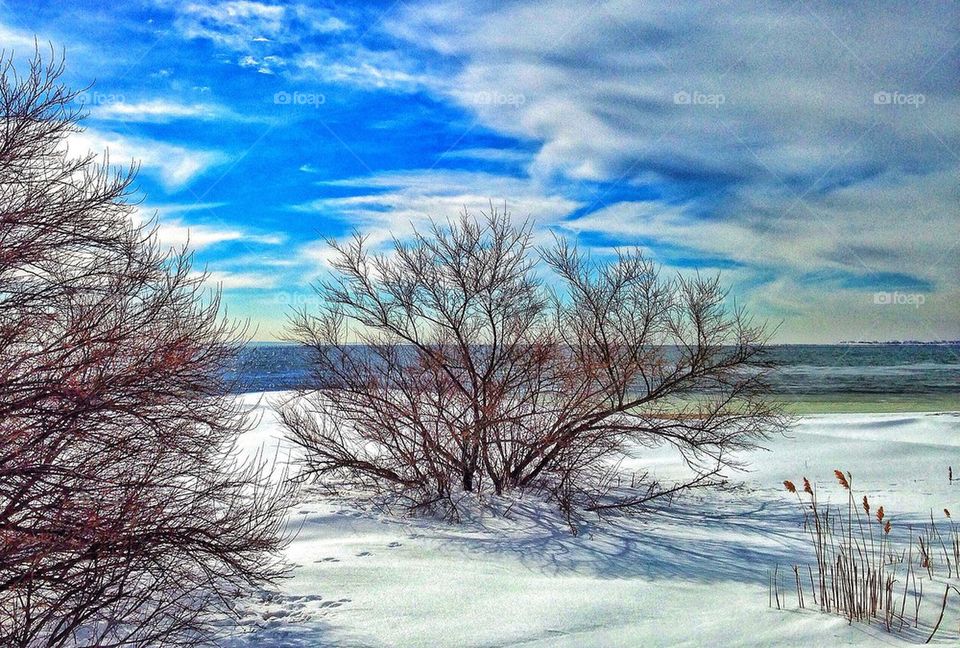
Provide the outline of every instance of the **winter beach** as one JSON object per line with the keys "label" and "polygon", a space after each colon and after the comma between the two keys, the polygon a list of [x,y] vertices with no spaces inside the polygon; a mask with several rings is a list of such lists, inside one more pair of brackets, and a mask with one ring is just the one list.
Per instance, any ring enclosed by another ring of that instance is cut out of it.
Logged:
{"label": "winter beach", "polygon": [[480,1],[137,0],[113,4],[27,0],[0,9],[0,648],[474,648],[955,645],[960,641],[960,135],[960,3],[703,2],[526,0]]}
{"label": "winter beach", "polygon": [[[857,492],[886,507],[897,533],[906,535],[908,526],[922,527],[930,512],[960,506],[960,483],[948,481],[948,465],[960,466],[960,412],[804,414],[788,435],[769,442],[769,450],[751,453],[748,472],[731,474],[730,487],[718,493],[691,494],[669,505],[637,515],[585,518],[575,537],[554,509],[535,500],[497,501],[494,509],[458,525],[422,518],[404,518],[351,506],[350,501],[318,497],[299,506],[289,520],[297,535],[286,555],[296,566],[278,598],[248,608],[244,624],[262,629],[232,641],[235,646],[309,646],[327,644],[349,646],[510,646],[897,645],[924,641],[939,611],[940,586],[921,610],[919,629],[889,634],[879,625],[849,624],[841,617],[797,608],[788,565],[813,561],[796,500],[783,490],[783,480],[808,477],[831,503],[844,504],[846,496],[832,478],[835,467],[852,473]],[[283,445],[275,416],[266,408],[260,425],[248,438],[249,447]],[[678,466],[670,451],[637,450],[637,466],[655,467],[664,479]],[[769,607],[769,571],[780,565],[786,610]],[[246,395],[245,399],[268,402],[283,394]],[[939,640],[957,639],[953,629]]]}

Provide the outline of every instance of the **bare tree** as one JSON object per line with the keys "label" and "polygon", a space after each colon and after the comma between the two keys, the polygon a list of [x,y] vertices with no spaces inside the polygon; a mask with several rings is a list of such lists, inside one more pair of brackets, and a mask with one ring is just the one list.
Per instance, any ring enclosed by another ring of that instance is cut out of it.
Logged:
{"label": "bare tree", "polygon": [[[717,278],[660,278],[657,268],[637,251],[621,252],[613,263],[595,262],[562,239],[538,254],[532,243],[530,224],[513,225],[507,213],[492,211],[476,221],[465,213],[458,220],[415,233],[410,243],[395,240],[391,254],[372,254],[359,234],[345,244],[334,242],[333,277],[315,287],[324,305],[321,313],[300,312],[293,317],[293,338],[313,349],[314,385],[281,410],[290,438],[303,448],[306,470],[318,479],[353,480],[407,502],[411,508],[442,506],[455,516],[451,497],[458,492],[538,488],[552,494],[568,514],[578,508],[597,510],[638,506],[665,494],[720,482],[724,470],[736,465],[735,456],[784,424],[782,414],[764,396],[763,329],[751,325],[741,310],[725,308],[725,294]],[[642,478],[629,489],[615,488],[617,459],[636,446],[673,445],[692,471],[689,481],[669,485]],[[541,260],[558,279],[547,287],[535,274]]]}
{"label": "bare tree", "polygon": [[161,250],[152,228],[132,223],[131,183],[135,170],[116,172],[92,154],[74,158],[65,151],[66,137],[80,127],[71,103],[76,95],[61,84],[62,59],[35,55],[21,76],[11,55],[0,61],[0,106],[3,132],[0,141],[0,646],[133,646],[192,645],[208,641],[237,596],[270,583],[283,572],[277,553],[283,544],[281,524],[287,492],[268,481],[258,462],[240,463],[230,448],[251,422],[247,412],[228,393],[222,371],[242,343],[242,329],[219,319],[219,297],[208,297],[186,254]]}

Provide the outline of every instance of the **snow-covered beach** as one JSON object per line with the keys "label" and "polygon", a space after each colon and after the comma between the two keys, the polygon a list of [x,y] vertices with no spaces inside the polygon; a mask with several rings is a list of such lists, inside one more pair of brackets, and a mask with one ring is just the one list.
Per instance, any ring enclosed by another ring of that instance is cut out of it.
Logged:
{"label": "snow-covered beach", "polygon": [[134,0],[120,3],[20,0],[0,5],[0,648],[389,648],[942,645],[960,643],[960,69],[960,3],[570,1]]}
{"label": "snow-covered beach", "polygon": [[[842,617],[796,609],[795,592],[785,575],[782,593],[787,602],[785,611],[769,607],[769,570],[811,561],[809,543],[804,541],[799,506],[783,489],[783,480],[807,477],[816,484],[822,500],[845,505],[846,495],[833,480],[833,469],[850,470],[856,492],[885,507],[896,536],[905,540],[908,526],[921,527],[932,511],[960,507],[960,483],[948,481],[948,466],[960,469],[960,412],[818,414],[801,417],[788,435],[770,440],[767,451],[751,452],[748,472],[732,474],[729,489],[689,495],[666,507],[629,516],[586,517],[577,536],[551,507],[530,498],[493,503],[496,514],[488,512],[458,524],[383,514],[335,500],[309,497],[292,511],[290,527],[297,535],[285,554],[295,566],[280,595],[241,607],[244,625],[253,632],[228,640],[230,646],[452,646],[865,645],[918,643],[925,640],[940,608],[941,586],[932,584],[920,614],[920,628],[889,634],[879,625],[849,624]],[[268,404],[278,394],[267,394],[259,426],[244,439],[244,449],[276,448],[282,433]],[[637,466],[655,467],[659,476],[669,477],[674,461],[668,452],[643,450],[637,452]],[[951,603],[937,641],[956,640],[956,602]]]}

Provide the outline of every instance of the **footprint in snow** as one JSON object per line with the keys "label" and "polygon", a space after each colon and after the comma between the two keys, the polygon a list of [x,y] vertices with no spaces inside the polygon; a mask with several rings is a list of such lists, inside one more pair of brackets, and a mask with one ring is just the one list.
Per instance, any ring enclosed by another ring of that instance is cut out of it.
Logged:
{"label": "footprint in snow", "polygon": [[373,552],[367,551],[363,551],[356,554],[357,557],[364,557],[371,556]]}
{"label": "footprint in snow", "polygon": [[395,542],[390,542],[387,546],[390,548],[394,548],[402,546],[402,543],[394,541]]}
{"label": "footprint in snow", "polygon": [[348,509],[342,509],[334,511],[334,514],[354,518],[364,517],[362,512]]}
{"label": "footprint in snow", "polygon": [[339,562],[339,559],[332,557],[325,557],[327,558],[320,559],[313,561],[316,563],[330,562],[331,563]]}
{"label": "footprint in snow", "polygon": [[336,601],[325,601],[319,604],[319,608],[336,608],[341,606],[352,601],[349,599],[341,599]]}

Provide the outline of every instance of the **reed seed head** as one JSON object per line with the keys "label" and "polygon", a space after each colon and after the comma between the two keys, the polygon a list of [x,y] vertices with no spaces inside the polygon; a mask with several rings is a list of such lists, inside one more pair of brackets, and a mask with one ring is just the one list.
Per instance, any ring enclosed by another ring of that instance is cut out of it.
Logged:
{"label": "reed seed head", "polygon": [[892,527],[891,523],[888,519],[884,527],[884,533],[888,535]]}
{"label": "reed seed head", "polygon": [[795,486],[794,483],[789,480],[785,480],[783,483],[787,491],[791,493],[796,493],[797,491]]}
{"label": "reed seed head", "polygon": [[850,486],[849,482],[847,478],[841,470],[835,470],[834,473],[840,485],[845,489],[849,490]]}
{"label": "reed seed head", "polygon": [[803,479],[804,486],[803,491],[811,495],[813,494],[812,488],[810,483],[808,479],[805,476]]}
{"label": "reed seed head", "polygon": [[870,512],[870,504],[869,504],[867,496],[865,495],[862,502],[863,508],[866,514],[869,516]]}
{"label": "reed seed head", "polygon": [[945,515],[947,518],[951,518],[951,515],[948,509],[946,508],[942,509],[944,510]]}
{"label": "reed seed head", "polygon": [[884,510],[883,506],[880,506],[877,510],[876,515],[878,522],[882,523],[884,518]]}

